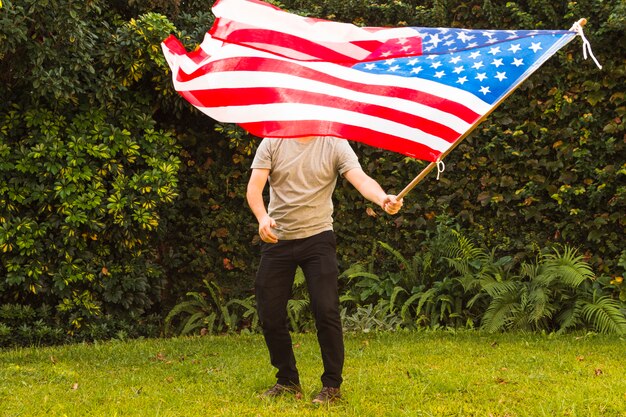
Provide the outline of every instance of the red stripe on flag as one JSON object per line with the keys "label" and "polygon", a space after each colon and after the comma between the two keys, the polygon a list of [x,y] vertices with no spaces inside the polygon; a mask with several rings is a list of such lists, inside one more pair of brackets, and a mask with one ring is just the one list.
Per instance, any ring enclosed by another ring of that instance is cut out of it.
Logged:
{"label": "red stripe on flag", "polygon": [[289,103],[308,104],[322,106],[328,108],[342,109],[361,114],[380,118],[404,125],[438,137],[452,143],[459,138],[460,133],[444,125],[416,115],[386,107],[313,92],[284,88],[250,88],[230,89],[221,89],[186,91],[180,91],[181,95],[192,104],[199,107],[217,107],[240,106],[282,103]]}
{"label": "red stripe on flag", "polygon": [[187,54],[187,56],[197,64],[201,63],[203,61],[210,56],[201,48],[199,48]]}
{"label": "red stripe on flag", "polygon": [[174,35],[170,35],[169,37],[165,39],[162,43],[173,53],[179,55],[186,55],[187,51],[183,45]]}
{"label": "red stripe on flag", "polygon": [[239,123],[240,126],[252,134],[261,137],[279,137],[292,138],[313,135],[323,126],[327,136],[333,136],[341,138],[359,138],[359,142],[372,146],[388,150],[412,157],[433,162],[440,156],[441,152],[432,149],[418,142],[414,142],[404,138],[386,134],[362,127],[333,122],[314,120],[300,120],[296,121],[272,121],[249,123]]}
{"label": "red stripe on flag", "polygon": [[[320,61],[326,61],[349,64],[348,65],[356,63],[356,59],[336,51],[338,44],[326,46],[322,43],[312,41],[286,33],[274,30],[255,28],[247,28],[230,31],[225,24],[220,22],[215,24],[209,33],[215,38],[235,44],[244,45],[256,49],[261,44],[266,46],[261,50],[271,50],[277,55],[290,58],[294,57],[280,52],[284,48],[311,56]],[[378,42],[378,47],[383,43]],[[281,49],[275,49],[276,45]]]}

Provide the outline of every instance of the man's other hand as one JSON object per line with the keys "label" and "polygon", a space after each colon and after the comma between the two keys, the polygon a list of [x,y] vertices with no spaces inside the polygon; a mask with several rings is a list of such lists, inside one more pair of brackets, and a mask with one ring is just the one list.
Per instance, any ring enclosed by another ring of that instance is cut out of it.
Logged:
{"label": "man's other hand", "polygon": [[265,215],[259,223],[259,235],[262,241],[269,243],[278,243],[278,238],[274,233],[272,229],[276,227],[276,221],[268,215]]}

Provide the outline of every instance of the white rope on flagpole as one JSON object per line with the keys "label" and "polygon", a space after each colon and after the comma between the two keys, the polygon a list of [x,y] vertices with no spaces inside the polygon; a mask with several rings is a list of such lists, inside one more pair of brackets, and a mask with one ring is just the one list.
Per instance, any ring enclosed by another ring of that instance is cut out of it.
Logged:
{"label": "white rope on flagpole", "polygon": [[583,26],[586,24],[587,20],[583,18],[576,22],[574,24],[570,29],[570,31],[575,31],[581,38],[583,42],[583,56],[586,60],[588,52],[599,69],[602,69],[602,65],[598,61],[594,55],[592,51],[590,43],[585,36],[583,29]]}
{"label": "white rope on flagpole", "polygon": [[439,180],[440,176],[440,174],[444,172],[445,170],[445,164],[442,159],[438,159],[436,162],[437,166],[437,175],[436,179]]}

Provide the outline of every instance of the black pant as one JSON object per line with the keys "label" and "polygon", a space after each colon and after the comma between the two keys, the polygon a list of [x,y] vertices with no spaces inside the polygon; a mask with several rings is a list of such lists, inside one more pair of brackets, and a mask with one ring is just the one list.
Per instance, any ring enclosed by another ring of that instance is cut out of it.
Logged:
{"label": "black pant", "polygon": [[336,387],[341,386],[344,357],[343,335],[339,311],[338,288],[338,272],[335,235],[333,231],[327,231],[304,239],[282,240],[275,244],[262,243],[260,263],[256,278],[256,294],[258,311],[261,325],[270,356],[271,364],[278,369],[277,382],[284,385],[299,384],[299,377],[288,326],[287,303],[292,294],[292,288],[296,270],[299,265],[304,273],[310,297],[312,310],[315,320],[324,369],[321,379],[323,386]]}

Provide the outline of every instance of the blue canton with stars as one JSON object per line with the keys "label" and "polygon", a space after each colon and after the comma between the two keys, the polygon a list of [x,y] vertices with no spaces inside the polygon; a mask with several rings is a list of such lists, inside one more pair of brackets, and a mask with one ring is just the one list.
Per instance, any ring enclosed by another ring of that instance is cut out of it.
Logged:
{"label": "blue canton with stars", "polygon": [[[494,104],[543,63],[556,51],[576,34],[570,31],[490,31],[436,28],[414,28],[422,40],[422,55],[377,60],[355,64],[353,68],[365,72],[426,79],[468,91],[489,104]],[[381,48],[397,49],[398,45],[385,45]],[[402,45],[407,40],[399,39],[392,41]],[[378,51],[378,57],[385,57],[385,51]],[[408,50],[406,55],[411,55],[410,47]]]}

